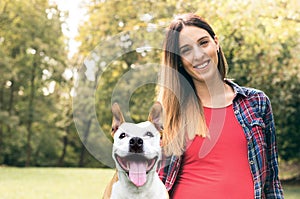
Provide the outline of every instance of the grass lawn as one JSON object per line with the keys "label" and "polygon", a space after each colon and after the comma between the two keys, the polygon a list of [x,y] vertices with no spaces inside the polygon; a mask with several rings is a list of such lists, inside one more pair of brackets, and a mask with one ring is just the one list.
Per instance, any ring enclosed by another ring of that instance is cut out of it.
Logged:
{"label": "grass lawn", "polygon": [[296,185],[287,185],[283,184],[283,187],[285,195],[285,199],[300,199],[300,184]]}
{"label": "grass lawn", "polygon": [[[106,185],[112,177],[114,170],[110,169],[89,169],[67,168],[22,168],[0,167],[0,187],[1,199],[87,199],[100,199],[104,191]],[[300,199],[300,185],[284,185],[285,199]]]}
{"label": "grass lawn", "polygon": [[89,169],[67,168],[7,168],[0,168],[0,198],[3,199],[87,199],[100,199],[107,183],[113,174],[113,170],[103,169]]}

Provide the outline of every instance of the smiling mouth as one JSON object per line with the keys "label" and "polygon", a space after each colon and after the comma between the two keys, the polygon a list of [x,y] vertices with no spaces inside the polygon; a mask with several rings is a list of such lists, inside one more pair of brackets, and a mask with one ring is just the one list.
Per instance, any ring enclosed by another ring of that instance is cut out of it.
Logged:
{"label": "smiling mouth", "polygon": [[206,61],[200,65],[197,65],[192,68],[198,69],[202,69],[206,67],[206,65],[207,67],[210,62],[210,60]]}
{"label": "smiling mouth", "polygon": [[158,159],[158,155],[151,159],[148,159],[142,155],[138,154],[134,154],[127,156],[123,157],[116,155],[115,156],[116,159],[121,168],[125,171],[129,179],[134,185],[138,187],[142,186],[146,183],[147,177],[148,172],[153,168],[155,164]]}

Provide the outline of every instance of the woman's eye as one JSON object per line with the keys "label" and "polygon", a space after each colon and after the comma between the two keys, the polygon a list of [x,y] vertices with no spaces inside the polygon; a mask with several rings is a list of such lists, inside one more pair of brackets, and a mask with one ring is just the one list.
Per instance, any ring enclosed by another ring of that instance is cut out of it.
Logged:
{"label": "woman's eye", "polygon": [[183,55],[188,53],[189,51],[190,53],[191,48],[187,47],[182,48],[180,50],[180,54]]}
{"label": "woman's eye", "polygon": [[202,41],[199,42],[200,46],[204,46],[208,44],[208,41],[206,40]]}

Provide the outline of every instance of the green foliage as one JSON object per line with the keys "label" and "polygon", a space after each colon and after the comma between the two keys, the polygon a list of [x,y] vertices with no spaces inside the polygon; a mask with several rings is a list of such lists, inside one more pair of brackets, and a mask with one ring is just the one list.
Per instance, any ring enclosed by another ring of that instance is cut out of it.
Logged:
{"label": "green foliage", "polygon": [[[209,19],[213,24],[217,21],[215,25],[219,34],[229,65],[229,76],[241,84],[244,85],[257,88],[265,91],[271,100],[277,128],[279,152],[281,157],[286,160],[295,159],[299,159],[300,155],[299,144],[300,139],[299,132],[299,125],[296,121],[297,116],[299,116],[299,86],[300,58],[297,52],[299,52],[300,21],[299,14],[299,3],[278,1],[268,2],[260,1],[250,5],[245,3],[238,6],[238,9],[230,3],[221,6],[217,11],[217,16],[213,16]],[[239,9],[244,9],[246,13],[241,15]]]}
{"label": "green foliage", "polygon": [[54,96],[55,86],[63,81],[62,74],[65,66],[66,52],[64,49],[64,37],[61,30],[62,18],[62,13],[54,6],[50,6],[46,0],[33,0],[20,2],[15,0],[11,1],[3,0],[0,4],[0,25],[1,23],[0,37],[1,41],[0,46],[1,73],[2,77],[0,82],[1,88],[1,95],[0,99],[1,103],[0,144],[1,164],[16,165],[21,166],[34,164],[35,165],[55,165],[54,160],[58,153],[57,143],[59,136],[54,125],[51,124],[53,115],[57,109]]}

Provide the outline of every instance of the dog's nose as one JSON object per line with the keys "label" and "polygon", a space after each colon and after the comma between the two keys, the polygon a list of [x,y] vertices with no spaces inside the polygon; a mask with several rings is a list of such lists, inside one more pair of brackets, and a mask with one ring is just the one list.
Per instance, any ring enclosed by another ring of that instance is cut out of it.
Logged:
{"label": "dog's nose", "polygon": [[142,153],[143,151],[143,139],[142,139],[138,137],[134,137],[130,139],[129,144],[129,152],[138,153]]}

